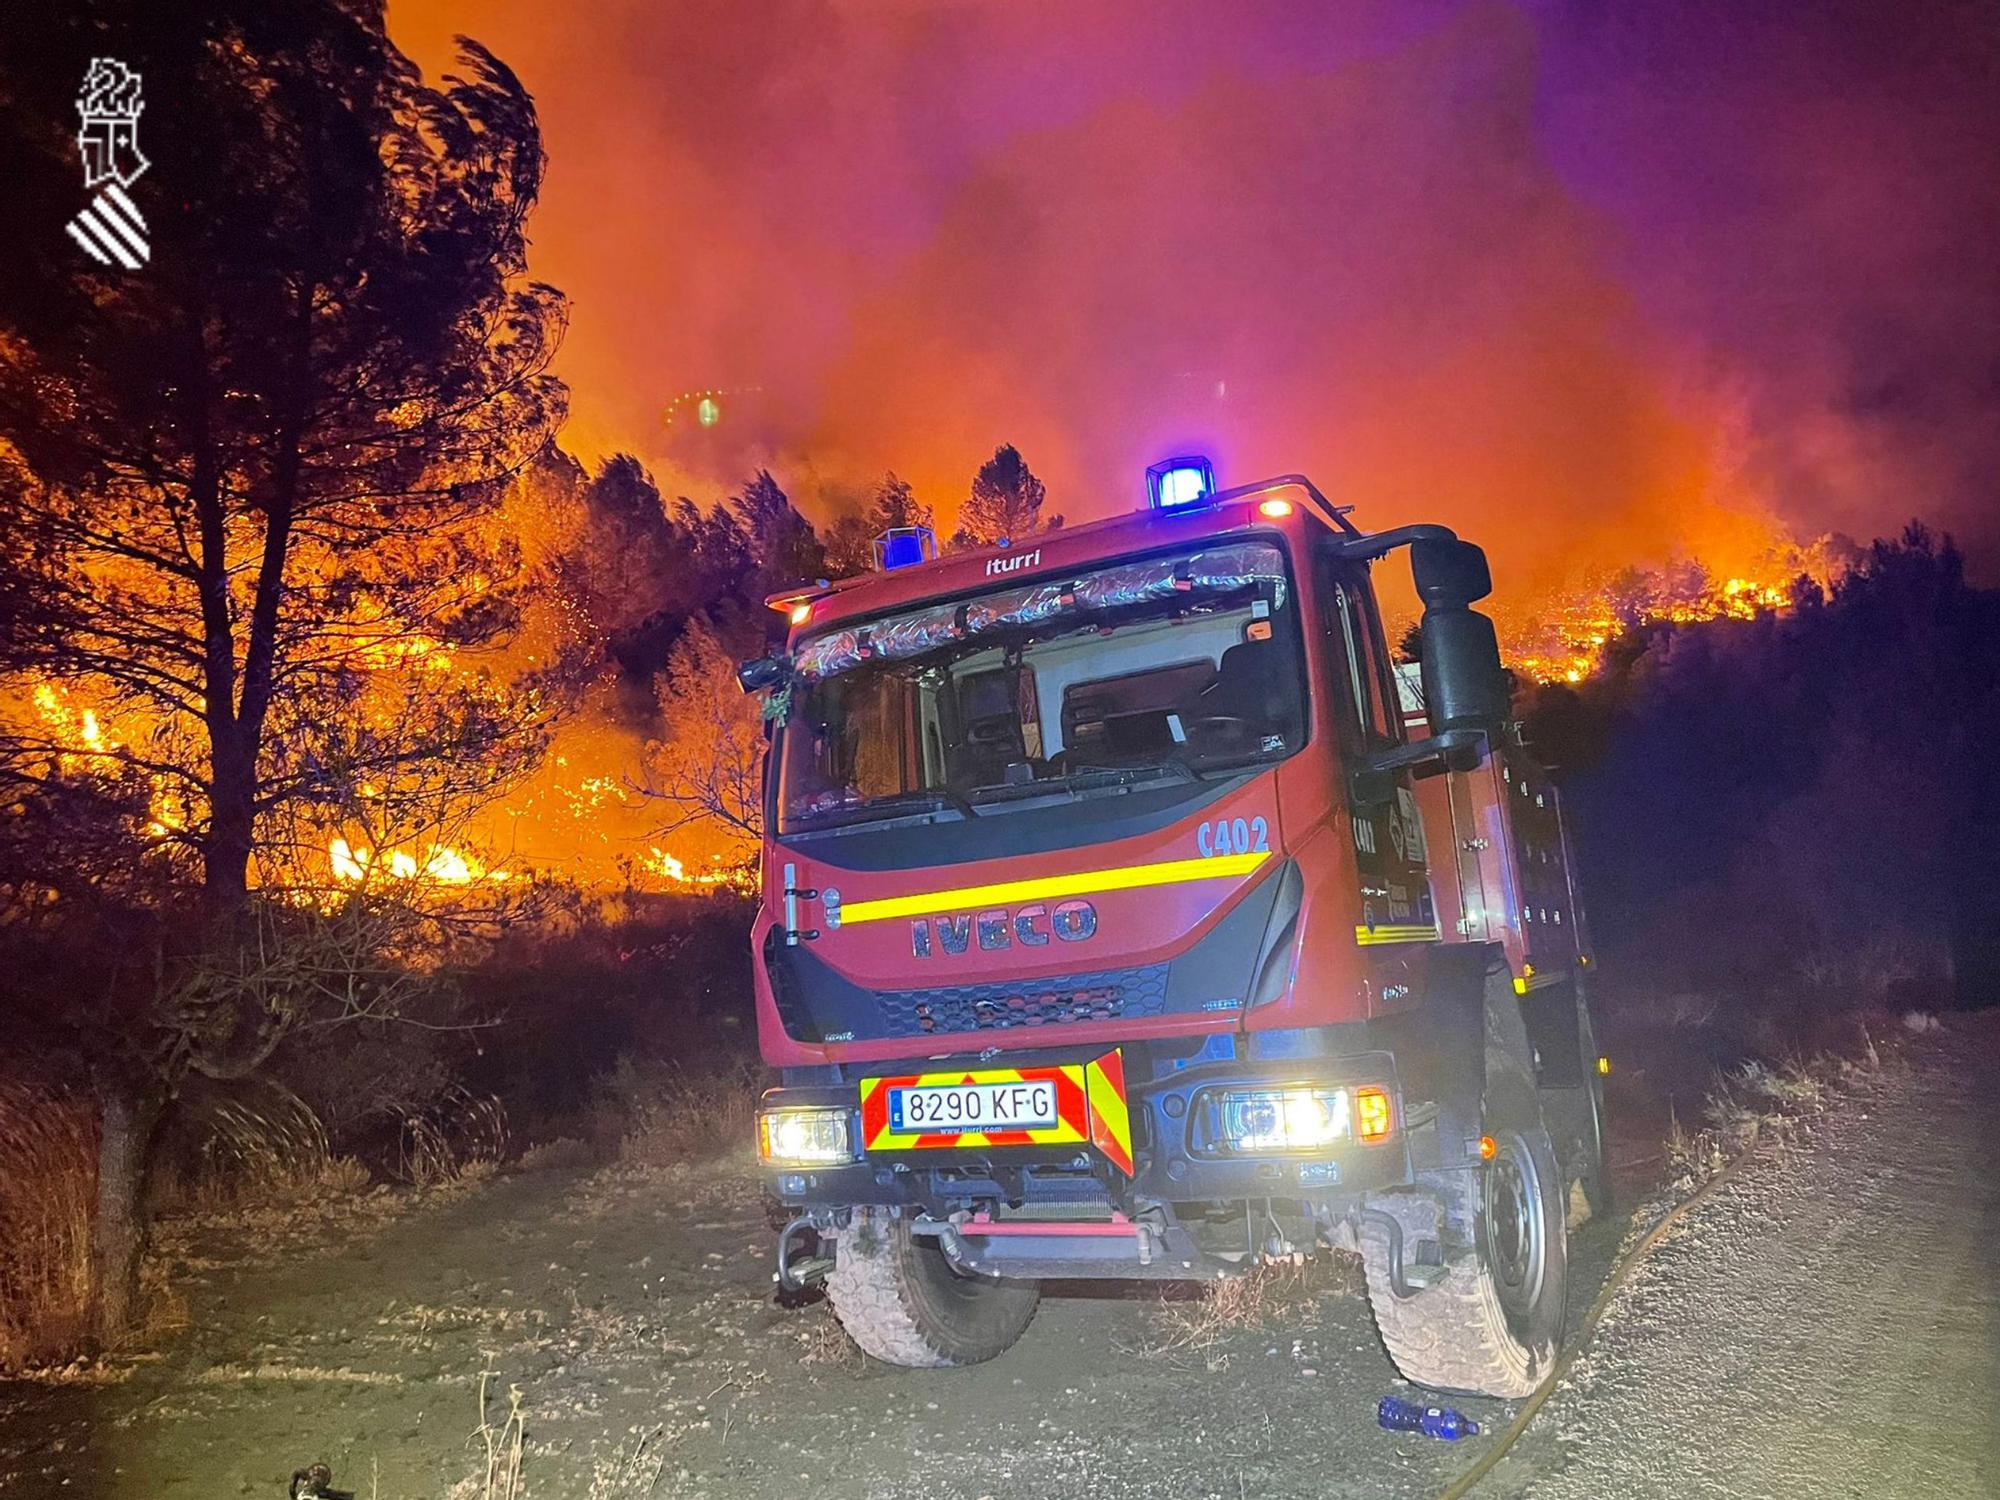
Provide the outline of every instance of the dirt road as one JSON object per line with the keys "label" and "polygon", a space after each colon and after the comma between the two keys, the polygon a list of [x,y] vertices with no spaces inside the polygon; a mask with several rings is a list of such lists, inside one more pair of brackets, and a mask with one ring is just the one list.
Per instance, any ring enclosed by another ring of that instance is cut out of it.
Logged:
{"label": "dirt road", "polygon": [[[479,1373],[494,1371],[488,1417],[498,1427],[518,1386],[528,1441],[523,1470],[536,1500],[778,1496],[1023,1500],[1052,1496],[1391,1497],[1434,1495],[1477,1451],[1384,1433],[1372,1423],[1376,1398],[1399,1388],[1360,1299],[1331,1289],[1296,1330],[1239,1330],[1204,1352],[1146,1354],[1161,1334],[1151,1298],[1052,1297],[1018,1349],[986,1367],[937,1375],[888,1369],[843,1354],[822,1306],[786,1311],[770,1298],[769,1236],[756,1195],[727,1173],[517,1176],[365,1233],[309,1225],[284,1255],[245,1267],[233,1243],[211,1243],[193,1295],[196,1330],[123,1384],[93,1389],[0,1386],[0,1496],[279,1497],[293,1468],[324,1457],[343,1487],[390,1500],[439,1500],[480,1470]],[[1697,1212],[1630,1289],[1574,1381],[1483,1493],[1536,1496],[2000,1494],[1994,1284],[2000,1212],[1988,1147],[2000,1134],[1995,1028],[1922,1047],[1914,1071],[1870,1085],[1793,1163],[1757,1170]],[[1586,1291],[1602,1276],[1610,1228],[1580,1237]],[[1495,1428],[1512,1413],[1507,1403],[1461,1402]]]}
{"label": "dirt road", "polygon": [[1702,1497],[1794,1496],[1921,1500],[2000,1495],[2000,1167],[2000,1016],[1987,1016],[1911,1046],[1879,1077],[1844,1092],[1796,1158],[1755,1167],[1695,1209],[1625,1289],[1566,1392],[1548,1404],[1519,1461],[1497,1475],[1490,1490],[1548,1500],[1625,1496]]}

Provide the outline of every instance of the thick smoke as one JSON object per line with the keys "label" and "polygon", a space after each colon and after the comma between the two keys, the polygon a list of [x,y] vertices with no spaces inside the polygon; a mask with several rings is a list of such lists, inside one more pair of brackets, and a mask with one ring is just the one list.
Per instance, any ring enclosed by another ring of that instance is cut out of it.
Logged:
{"label": "thick smoke", "polygon": [[[766,460],[811,504],[893,466],[951,516],[978,462],[1002,441],[1018,442],[1073,520],[1131,506],[1146,461],[1186,445],[1212,450],[1229,480],[1303,469],[1374,525],[1437,517],[1487,541],[1516,587],[1536,587],[1576,567],[1697,551],[1726,569],[1781,528],[1869,534],[1921,513],[1987,551],[2000,536],[1990,499],[2000,451],[2000,37],[1986,5],[1497,3],[1292,5],[828,0],[478,5],[471,0],[396,0],[391,24],[427,69],[445,65],[449,34],[466,30],[496,48],[538,94],[553,160],[535,267],[577,303],[565,360],[586,453],[626,447],[702,495]],[[662,415],[684,390],[727,389],[715,427]]]}

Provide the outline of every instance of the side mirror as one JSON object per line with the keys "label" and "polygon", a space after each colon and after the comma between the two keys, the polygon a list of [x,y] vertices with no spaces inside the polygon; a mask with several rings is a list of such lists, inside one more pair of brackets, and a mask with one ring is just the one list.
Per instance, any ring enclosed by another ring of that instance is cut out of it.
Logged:
{"label": "side mirror", "polygon": [[1433,607],[1464,608],[1492,593],[1490,570],[1483,550],[1474,544],[1454,538],[1425,537],[1414,542],[1411,547],[1411,562],[1415,586],[1428,612]]}
{"label": "side mirror", "polygon": [[1425,539],[1412,545],[1412,566],[1419,595],[1423,599],[1421,676],[1431,736],[1439,738],[1453,731],[1479,731],[1495,735],[1511,713],[1510,696],[1492,620],[1467,606],[1491,592],[1491,577],[1482,549],[1459,540]]}
{"label": "side mirror", "polygon": [[790,677],[790,663],[784,656],[770,656],[741,663],[736,674],[740,689],[746,693],[762,691],[779,686]]}

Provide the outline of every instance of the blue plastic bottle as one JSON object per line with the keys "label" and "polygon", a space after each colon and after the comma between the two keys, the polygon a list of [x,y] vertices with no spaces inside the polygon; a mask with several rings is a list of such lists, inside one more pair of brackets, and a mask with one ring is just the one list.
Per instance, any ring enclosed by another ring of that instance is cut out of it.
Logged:
{"label": "blue plastic bottle", "polygon": [[1422,1405],[1389,1395],[1381,1400],[1378,1407],[1378,1419],[1381,1426],[1389,1430],[1420,1431],[1434,1438],[1452,1441],[1480,1432],[1480,1425],[1453,1409]]}

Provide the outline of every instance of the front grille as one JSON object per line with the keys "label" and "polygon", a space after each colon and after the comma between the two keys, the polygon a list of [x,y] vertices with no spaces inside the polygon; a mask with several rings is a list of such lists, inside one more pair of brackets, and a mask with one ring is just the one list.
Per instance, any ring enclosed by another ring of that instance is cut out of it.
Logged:
{"label": "front grille", "polygon": [[879,992],[875,995],[886,1037],[904,1037],[1021,1028],[1043,1028],[1090,1020],[1159,1016],[1165,1012],[1168,966],[1161,964],[1040,980]]}

